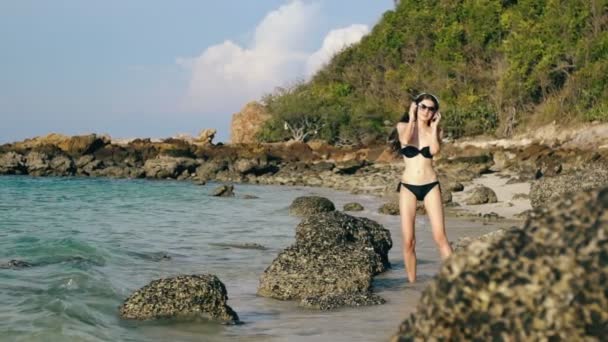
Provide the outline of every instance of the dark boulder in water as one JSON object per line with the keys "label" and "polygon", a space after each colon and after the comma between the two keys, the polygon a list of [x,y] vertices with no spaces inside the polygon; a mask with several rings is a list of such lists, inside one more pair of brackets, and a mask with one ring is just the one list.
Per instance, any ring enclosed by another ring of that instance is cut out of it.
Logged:
{"label": "dark boulder in water", "polygon": [[362,250],[369,250],[377,254],[381,261],[381,265],[375,267],[378,274],[391,266],[388,260],[388,252],[392,246],[392,242],[390,232],[378,223],[370,219],[351,216],[342,212],[329,212],[310,216],[303,220],[296,228],[296,245],[308,247],[331,253],[335,247],[352,245]]}
{"label": "dark boulder in water", "polygon": [[392,341],[436,340],[563,340],[567,341],[602,340],[608,335],[608,293],[605,288],[608,281],[608,187],[596,191],[579,193],[572,198],[565,198],[547,207],[542,207],[531,213],[524,227],[505,231],[502,237],[472,243],[462,251],[457,252],[446,261],[435,280],[424,291],[416,312],[402,323]]}
{"label": "dark boulder in water", "polygon": [[0,263],[0,269],[15,269],[28,268],[33,266],[33,265],[25,261],[13,259],[5,263]]}
{"label": "dark boulder in water", "polygon": [[196,318],[200,317],[207,318],[225,323],[232,324],[240,322],[238,316],[231,307],[226,304],[228,298],[225,286],[215,275],[206,274],[202,275],[184,275],[156,280],[136,291],[126,300],[120,308],[120,316],[125,319],[147,320],[169,318]]}
{"label": "dark boulder in water", "polygon": [[296,229],[296,243],[282,251],[261,276],[258,295],[284,300],[299,299],[302,306],[325,310],[343,306],[358,306],[384,303],[383,299],[372,293],[372,284],[373,276],[386,270],[390,265],[388,261],[388,252],[392,245],[390,232],[374,221],[363,218],[356,218],[340,212],[330,212],[309,216],[300,223]]}
{"label": "dark boulder in water", "polygon": [[231,197],[235,196],[234,191],[234,186],[232,185],[221,185],[216,188],[212,191],[211,196],[220,197]]}

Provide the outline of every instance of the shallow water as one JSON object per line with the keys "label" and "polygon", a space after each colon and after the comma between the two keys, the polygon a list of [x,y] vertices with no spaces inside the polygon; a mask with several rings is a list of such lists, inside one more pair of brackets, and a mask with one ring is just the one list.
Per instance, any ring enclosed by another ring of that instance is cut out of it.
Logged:
{"label": "shallow water", "polygon": [[[19,269],[0,269],[0,339],[23,341],[201,341],[219,341],[228,340],[251,341],[288,340],[383,341],[395,332],[399,323],[413,310],[422,290],[440,265],[438,254],[431,238],[426,217],[417,218],[417,244],[419,284],[407,284],[402,260],[398,217],[377,214],[378,199],[371,196],[358,196],[326,189],[302,187],[235,185],[237,196],[233,198],[217,198],[207,196],[217,184],[198,186],[187,182],[82,178],[40,178],[4,176],[0,178],[0,263],[15,259],[27,261],[35,267]],[[355,214],[377,220],[390,230],[395,244],[389,256],[393,268],[375,279],[376,292],[388,300],[386,305],[321,312],[299,308],[295,302],[284,302],[256,296],[258,277],[282,249],[294,242],[295,227],[300,220],[288,215],[288,206],[296,197],[311,194],[329,197],[339,210],[344,203],[355,200],[365,206],[366,210]],[[227,287],[230,305],[245,324],[234,326],[225,326],[207,322],[135,322],[119,320],[118,307],[129,294],[155,279],[177,275],[209,273],[217,275]],[[478,235],[491,229],[480,224],[448,222],[450,239],[465,235]],[[267,249],[243,249],[229,245],[256,242]],[[242,199],[243,194],[254,194],[259,199]]]}

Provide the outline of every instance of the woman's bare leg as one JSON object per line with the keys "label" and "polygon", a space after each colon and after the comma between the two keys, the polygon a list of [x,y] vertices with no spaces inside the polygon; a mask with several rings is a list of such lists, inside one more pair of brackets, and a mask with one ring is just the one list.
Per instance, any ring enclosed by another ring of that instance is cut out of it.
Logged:
{"label": "woman's bare leg", "polygon": [[442,199],[441,198],[440,187],[437,185],[425,196],[424,201],[425,208],[431,224],[433,237],[438,247],[442,259],[445,259],[452,254],[452,249],[448,241],[445,229],[445,223]]}
{"label": "woman's bare leg", "polygon": [[409,282],[414,283],[416,280],[416,265],[415,242],[415,232],[414,227],[416,212],[416,198],[409,190],[404,187],[401,187],[399,204],[400,208],[401,225],[403,240],[403,244],[404,262]]}

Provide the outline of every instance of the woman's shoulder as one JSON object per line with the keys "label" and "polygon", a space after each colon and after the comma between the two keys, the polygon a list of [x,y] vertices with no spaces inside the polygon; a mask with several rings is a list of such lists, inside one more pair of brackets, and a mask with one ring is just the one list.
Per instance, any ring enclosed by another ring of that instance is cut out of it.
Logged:
{"label": "woman's shoulder", "polygon": [[398,130],[402,130],[406,128],[408,124],[409,123],[403,122],[398,122],[396,126],[396,127]]}

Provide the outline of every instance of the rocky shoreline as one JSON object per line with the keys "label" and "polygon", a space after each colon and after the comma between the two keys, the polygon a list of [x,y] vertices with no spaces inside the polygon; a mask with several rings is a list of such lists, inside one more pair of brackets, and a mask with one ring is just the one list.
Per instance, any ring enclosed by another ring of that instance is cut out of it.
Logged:
{"label": "rocky shoreline", "polygon": [[[175,139],[154,142],[140,139],[118,144],[105,137],[89,135],[73,137],[50,136],[0,146],[0,174],[43,176],[67,176],[172,179],[202,184],[209,182],[319,186],[345,191],[383,196],[386,204],[381,210],[388,214],[397,215],[395,186],[403,167],[401,161],[382,146],[373,148],[341,149],[320,143],[214,145],[209,142],[201,144]],[[589,202],[589,196],[605,203],[604,192],[576,197],[576,202],[567,202],[573,193],[608,186],[608,149],[575,149],[536,144],[508,147],[491,145],[481,146],[446,144],[435,162],[448,214],[484,220],[514,219],[518,222],[528,219],[523,229],[540,229],[546,237],[556,222],[562,219],[553,211],[545,209],[546,204],[557,203],[575,208],[587,205],[598,209],[592,213],[585,212],[590,221],[606,215],[605,206]],[[373,276],[384,269],[376,266],[384,253],[357,256],[352,251],[375,250],[373,246],[342,246],[345,258],[363,266],[361,272],[343,266],[343,276],[337,276],[348,290],[344,296],[340,288],[294,291],[292,267],[310,267],[308,275],[303,278],[310,282],[323,266],[307,262],[311,250],[325,257],[332,254],[317,245],[309,245],[296,237],[296,243],[281,253],[262,278],[259,290],[261,295],[283,299],[299,299],[301,306],[324,309],[347,305],[382,304],[383,299],[374,295],[369,285]],[[444,275],[453,281],[452,271],[464,272],[471,267],[467,258],[475,259],[482,247],[499,243],[509,244],[522,234],[516,226],[481,238],[456,242],[458,252],[427,290],[421,302],[428,306],[453,298],[435,298],[433,292]],[[418,313],[403,323],[395,340],[414,340],[424,338],[440,324],[434,312],[419,308]],[[550,337],[555,328],[550,323],[547,330],[539,324],[519,323],[501,322],[501,327],[520,327],[545,331],[532,335]],[[326,214],[311,221],[305,219],[298,230],[315,235],[321,230],[313,227],[316,221],[349,221],[341,217],[325,218]],[[480,328],[480,336],[511,336],[506,329]],[[596,331],[608,322],[608,312],[601,311],[588,314],[599,315],[601,323],[589,322]],[[512,191],[505,197],[505,186],[527,184],[516,193]],[[599,246],[600,253],[606,253],[608,246],[603,237],[600,242],[584,241]],[[517,206],[518,200],[529,207],[520,212],[500,208]],[[600,264],[594,276],[606,277],[605,259]],[[483,284],[474,276],[470,281],[457,286],[463,289],[472,283]],[[568,334],[582,336],[578,328],[567,326]],[[442,328],[443,337],[456,336],[447,328]],[[504,256],[483,258],[503,262]],[[465,336],[473,337],[475,332],[467,327]],[[557,239],[555,243],[570,248],[568,243]],[[537,252],[529,258],[535,263]],[[499,305],[512,305],[511,300]],[[289,285],[281,279],[291,279]],[[492,260],[488,267],[495,267]],[[550,285],[540,284],[542,289]]]}
{"label": "rocky shoreline", "polygon": [[[368,193],[378,195],[393,195],[403,167],[399,157],[387,150],[385,146],[358,148],[339,148],[318,142],[304,143],[250,144],[215,145],[208,141],[202,143],[172,138],[156,142],[149,139],[137,139],[127,142],[114,143],[109,137],[92,135],[68,137],[53,134],[46,136],[0,146],[0,175],[5,174],[40,176],[70,176],[190,180],[201,185],[208,181],[237,183],[319,186],[358,193]],[[452,202],[451,193],[464,189],[462,183],[469,182],[484,174],[497,173],[509,178],[509,183],[530,182],[559,175],[587,173],[591,165],[600,165],[599,170],[608,164],[608,150],[555,149],[551,146],[537,144],[508,147],[490,145],[482,147],[452,143],[445,145],[435,162],[444,194],[444,203]],[[480,203],[492,201],[492,195],[481,195]]]}

